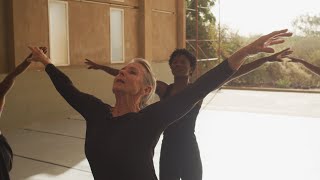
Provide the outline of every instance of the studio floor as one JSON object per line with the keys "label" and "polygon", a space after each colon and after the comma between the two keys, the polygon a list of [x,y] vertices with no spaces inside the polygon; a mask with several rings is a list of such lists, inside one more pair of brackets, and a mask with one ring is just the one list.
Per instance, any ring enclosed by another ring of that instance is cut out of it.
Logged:
{"label": "studio floor", "polygon": [[[197,120],[196,134],[200,148],[203,166],[203,180],[308,180],[320,180],[320,94],[314,93],[280,92],[240,90],[224,90],[213,92],[206,97]],[[27,126],[8,130],[4,132],[14,152],[14,166],[10,176],[14,180],[93,180],[89,165],[85,157],[84,152],[85,120],[79,115],[73,114],[68,117],[44,123],[40,120],[36,120]],[[161,138],[155,150],[154,162],[157,174],[158,168]]]}

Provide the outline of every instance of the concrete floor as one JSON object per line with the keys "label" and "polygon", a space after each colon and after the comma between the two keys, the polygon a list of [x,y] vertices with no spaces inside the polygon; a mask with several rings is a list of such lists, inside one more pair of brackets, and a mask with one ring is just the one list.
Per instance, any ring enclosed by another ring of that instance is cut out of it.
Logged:
{"label": "concrete floor", "polygon": [[[257,180],[320,180],[320,110],[320,95],[309,93],[296,93],[232,90],[222,90],[217,93],[213,91],[205,100],[198,118],[196,132],[201,152],[203,164],[203,180]],[[39,123],[42,121],[35,121],[27,126],[4,132],[14,150],[14,167],[11,173],[12,180],[26,179],[31,180],[68,180],[72,179],[83,180],[93,180],[89,165],[84,155],[84,143],[85,123],[80,115],[74,114],[68,117],[48,123]],[[161,140],[156,148],[154,161],[157,173]]]}

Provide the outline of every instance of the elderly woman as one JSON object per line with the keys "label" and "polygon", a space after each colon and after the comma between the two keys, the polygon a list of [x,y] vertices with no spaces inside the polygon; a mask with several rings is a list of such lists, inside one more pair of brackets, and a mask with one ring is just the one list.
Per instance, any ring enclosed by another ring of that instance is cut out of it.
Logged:
{"label": "elderly woman", "polygon": [[[178,179],[185,180],[202,180],[202,166],[198,144],[196,139],[195,130],[196,120],[201,107],[202,101],[199,101],[191,110],[176,122],[167,127],[163,134],[163,138],[161,147],[159,180],[174,180]],[[155,93],[159,96],[160,101],[175,95],[188,86],[191,82],[191,77],[197,66],[197,61],[195,56],[185,49],[177,49],[170,55],[169,64],[172,74],[174,77],[174,82],[169,85],[162,81],[158,80]],[[268,62],[282,62],[282,58],[286,57],[293,52],[288,48],[266,57],[261,58],[241,66],[237,72],[233,74],[229,80],[230,81],[248,73],[258,68]],[[119,70],[111,67],[98,64],[88,59],[87,58],[85,64],[87,64],[89,69],[102,70],[114,76],[118,75]]]}
{"label": "elderly woman", "polygon": [[50,63],[50,59],[39,49],[35,47],[30,47],[34,56],[29,60],[41,62],[57,90],[73,108],[79,112],[86,120],[87,126],[85,148],[85,152],[91,167],[93,175],[96,180],[157,180],[155,173],[153,163],[153,150],[161,134],[165,128],[183,116],[200,100],[213,90],[222,85],[242,64],[246,56],[262,52],[271,53],[275,51],[268,45],[278,44],[285,41],[279,38],[293,35],[285,30],[280,30],[261,37],[255,41],[239,50],[219,65],[208,72],[191,85],[176,95],[143,108],[147,101],[154,91],[156,82],[149,65],[144,60],[136,59],[122,68],[114,80],[112,90],[116,98],[116,102],[114,107],[104,103],[100,100],[91,95],[82,92],[75,88],[69,78]]}

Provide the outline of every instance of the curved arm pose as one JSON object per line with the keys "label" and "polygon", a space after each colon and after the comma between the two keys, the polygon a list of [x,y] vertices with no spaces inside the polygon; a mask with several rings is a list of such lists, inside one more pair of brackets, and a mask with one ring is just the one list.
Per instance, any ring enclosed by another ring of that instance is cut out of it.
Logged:
{"label": "curved arm pose", "polygon": [[96,180],[157,180],[153,165],[153,150],[161,134],[165,129],[169,125],[185,115],[196,103],[202,99],[209,93],[223,84],[242,64],[246,56],[262,52],[267,52],[271,53],[275,51],[268,45],[278,44],[285,41],[280,38],[293,35],[285,30],[280,30],[261,37],[252,43],[242,48],[232,55],[225,61],[205,74],[192,84],[180,92],[170,98],[158,102],[141,109],[154,90],[155,86],[155,80],[148,64],[145,60],[136,59],[121,69],[114,80],[112,90],[115,96],[116,100],[114,108],[91,95],[82,92],[75,88],[69,78],[50,63],[50,59],[37,48],[30,47],[33,53],[32,61],[38,61],[46,66],[46,71],[58,92],[64,97],[66,101],[86,119],[87,125],[85,148],[85,152],[89,162],[93,175]]}
{"label": "curved arm pose", "polygon": [[309,63],[306,61],[302,59],[290,56],[288,57],[290,60],[290,62],[299,63],[301,64],[306,68],[317,75],[319,75],[320,77],[320,67],[314,65]]}
{"label": "curved arm pose", "polygon": [[293,51],[288,48],[287,48],[283,50],[266,57],[261,58],[254,61],[253,62],[242,65],[240,69],[229,79],[232,80],[249,73],[258,68],[265,63],[270,62],[283,62],[282,59],[288,57],[288,55],[292,54]]}
{"label": "curved arm pose", "polygon": [[[198,145],[195,134],[195,126],[197,117],[201,107],[202,101],[199,101],[189,112],[178,121],[167,127],[163,134],[163,138],[161,147],[160,164],[160,180],[174,180],[179,179],[186,180],[190,179],[195,180],[202,180],[202,165]],[[175,82],[169,85],[161,81],[157,80],[156,94],[163,100],[176,94],[185,88],[190,84],[190,79],[192,74],[196,68],[196,57],[191,54],[187,49],[177,49],[170,55],[169,64]],[[250,63],[241,66],[238,71],[231,76],[230,81],[248,73],[256,69],[267,62],[282,62],[282,58],[283,58],[292,53],[292,51],[288,48],[284,50],[273,54],[267,57],[261,58]],[[114,76],[118,74],[120,70],[98,64],[86,58],[86,64],[88,65],[88,69],[102,70]]]}
{"label": "curved arm pose", "polygon": [[[31,62],[27,61],[32,55],[31,53],[23,62],[16,67],[13,71],[8,74],[0,84],[0,118],[5,102],[5,97],[6,95],[12,87],[14,83],[15,78],[26,70],[29,66]],[[9,180],[9,171],[11,170],[12,166],[12,160],[13,154],[11,148],[6,139],[1,133],[1,130],[0,133],[0,179],[7,180]],[[46,48],[41,47],[42,50],[46,52]]]}
{"label": "curved arm pose", "polygon": [[[292,54],[293,51],[290,50],[290,48],[288,48],[269,56],[261,58],[249,63],[242,65],[236,73],[232,75],[229,81],[230,81],[244,75],[249,73],[258,68],[264,64],[268,62],[282,62],[282,59],[286,57],[290,58],[294,58],[292,57],[288,57],[288,55]],[[177,89],[183,89],[185,85],[190,83],[190,78],[192,74],[196,67],[196,61],[195,57],[192,57],[193,55],[185,49],[177,49],[172,53],[169,62],[169,66],[170,64],[171,71],[173,70],[171,66],[172,62],[170,62],[170,60],[174,62],[176,57],[185,56],[183,57],[187,59],[181,60],[184,61],[182,66],[185,65],[189,67],[183,67],[181,68],[186,68],[187,73],[183,76],[188,78],[187,79],[184,83],[176,83],[176,79],[175,80],[173,84],[178,84],[179,88]],[[84,63],[88,65],[88,69],[101,70],[113,76],[119,75],[118,74],[120,70],[111,67],[98,64],[91,60],[87,59],[86,58]],[[161,99],[167,91],[165,90],[167,89],[169,85],[163,81],[157,80],[156,82],[157,84],[155,92],[160,98]],[[176,78],[174,74],[173,71],[174,78]],[[301,60],[301,61],[305,62],[306,61]],[[179,85],[181,84],[182,86]]]}

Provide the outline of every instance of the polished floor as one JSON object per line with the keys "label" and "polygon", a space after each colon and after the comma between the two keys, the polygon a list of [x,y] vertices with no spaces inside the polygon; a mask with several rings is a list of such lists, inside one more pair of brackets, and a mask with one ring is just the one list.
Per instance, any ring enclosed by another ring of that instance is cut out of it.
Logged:
{"label": "polished floor", "polygon": [[[312,93],[295,93],[237,90],[222,90],[209,94],[205,100],[198,118],[196,133],[199,143],[203,164],[203,180],[307,180],[320,180],[320,94]],[[93,180],[89,165],[84,155],[84,143],[85,123],[81,115],[75,114],[63,119],[58,119],[49,123],[42,123],[36,120],[28,126],[10,130],[5,133],[14,151],[14,167],[11,173],[12,180],[54,180]],[[160,140],[155,152],[154,162],[157,173],[161,140]]]}

